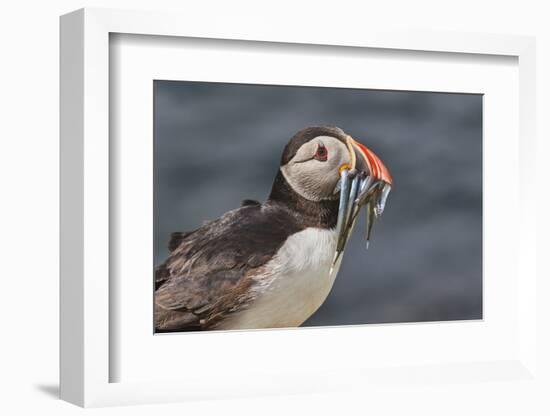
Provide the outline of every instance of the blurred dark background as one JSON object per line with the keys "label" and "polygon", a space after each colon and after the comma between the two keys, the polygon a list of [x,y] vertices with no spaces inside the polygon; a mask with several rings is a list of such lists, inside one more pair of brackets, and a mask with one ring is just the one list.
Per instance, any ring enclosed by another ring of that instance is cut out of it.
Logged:
{"label": "blurred dark background", "polygon": [[375,224],[370,249],[365,251],[363,215],[347,247],[342,265],[332,291],[325,303],[305,324],[309,326],[401,322],[482,319],[482,95],[465,94],[256,85],[171,81],[154,81],[155,264],[161,263],[169,253],[166,247],[171,232],[189,230],[240,205],[241,200],[248,198],[263,201],[268,196],[284,145],[297,130],[312,125],[336,125],[368,146],[383,160],[392,172],[394,184],[384,216]]}

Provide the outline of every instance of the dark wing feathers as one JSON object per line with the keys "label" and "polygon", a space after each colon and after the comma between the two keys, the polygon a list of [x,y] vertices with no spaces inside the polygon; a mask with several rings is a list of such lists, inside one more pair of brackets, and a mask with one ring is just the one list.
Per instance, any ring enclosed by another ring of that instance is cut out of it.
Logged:
{"label": "dark wing feathers", "polygon": [[170,252],[174,251],[181,243],[185,238],[192,234],[192,230],[191,232],[176,232],[172,233],[168,244],[168,248]]}
{"label": "dark wing feathers", "polygon": [[[175,232],[171,234],[168,246],[169,251],[172,252],[178,247],[179,247],[183,240],[191,235],[194,232]],[[162,264],[156,268],[155,273],[155,292],[170,276],[170,271],[165,266],[165,264]]]}
{"label": "dark wing feathers", "polygon": [[192,232],[173,234],[170,242],[171,252],[169,258],[156,270],[155,315],[155,324],[158,331],[198,329],[212,327],[230,313],[245,307],[251,301],[249,289],[256,283],[252,277],[259,268],[269,261],[289,236],[301,229],[299,222],[288,210],[276,205],[247,204],[242,207],[232,211]]}
{"label": "dark wing feathers", "polygon": [[250,199],[246,199],[241,202],[241,206],[248,206],[261,205],[261,203],[259,201]]}

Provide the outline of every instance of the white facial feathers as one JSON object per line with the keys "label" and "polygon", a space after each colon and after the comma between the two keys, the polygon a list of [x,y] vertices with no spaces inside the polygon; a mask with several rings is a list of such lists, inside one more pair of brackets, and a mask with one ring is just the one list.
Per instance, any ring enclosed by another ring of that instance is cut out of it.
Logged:
{"label": "white facial feathers", "polygon": [[301,146],[291,160],[285,165],[281,167],[281,171],[287,181],[294,190],[296,192],[308,200],[317,201],[336,198],[333,191],[339,179],[339,167],[344,164],[349,162],[350,156],[346,145],[336,138],[329,136],[318,136]]}

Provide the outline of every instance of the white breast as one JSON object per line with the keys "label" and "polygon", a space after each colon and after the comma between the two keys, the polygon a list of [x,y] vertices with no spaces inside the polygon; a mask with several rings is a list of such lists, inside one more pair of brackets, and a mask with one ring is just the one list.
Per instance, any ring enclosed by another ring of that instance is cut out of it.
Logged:
{"label": "white breast", "polygon": [[258,276],[258,285],[254,288],[258,293],[258,298],[244,311],[236,314],[221,325],[219,329],[239,329],[289,327],[299,326],[319,308],[330,292],[339,267],[339,261],[334,270],[330,274],[330,268],[334,255],[336,243],[336,231],[327,229],[309,228],[289,237],[271,261],[266,264],[262,276]]}

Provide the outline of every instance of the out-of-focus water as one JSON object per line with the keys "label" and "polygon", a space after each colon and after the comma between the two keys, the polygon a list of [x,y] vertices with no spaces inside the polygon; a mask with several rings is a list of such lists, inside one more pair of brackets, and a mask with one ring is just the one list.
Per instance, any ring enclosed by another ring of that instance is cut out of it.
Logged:
{"label": "out-of-focus water", "polygon": [[168,254],[166,245],[171,232],[189,230],[236,207],[245,198],[263,200],[268,196],[284,145],[297,130],[310,125],[336,125],[375,151],[390,169],[394,178],[394,186],[382,219],[376,223],[369,251],[364,248],[364,218],[359,222],[347,247],[341,269],[329,298],[306,325],[331,325],[444,320],[480,319],[482,312],[482,95],[444,93],[269,86],[172,81],[155,81],[154,93],[155,181],[155,263],[160,264]]}

